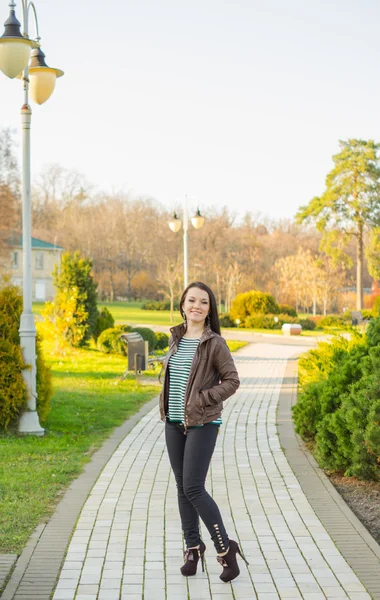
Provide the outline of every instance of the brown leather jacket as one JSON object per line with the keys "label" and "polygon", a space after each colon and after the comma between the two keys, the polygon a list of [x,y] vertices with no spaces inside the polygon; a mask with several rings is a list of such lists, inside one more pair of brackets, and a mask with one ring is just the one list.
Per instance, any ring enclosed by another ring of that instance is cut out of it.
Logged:
{"label": "brown leather jacket", "polygon": [[[206,327],[202,335],[194,357],[190,373],[185,396],[185,428],[196,425],[206,424],[220,417],[223,409],[223,401],[233,395],[240,385],[238,374],[232,357],[224,338],[212,331],[210,327]],[[160,407],[161,419],[165,421],[168,410],[169,386],[169,374],[167,366],[171,355],[177,351],[179,342],[185,332],[185,325],[181,325],[171,328],[171,337],[169,341],[169,350],[164,365],[164,373],[163,386],[160,396]]]}

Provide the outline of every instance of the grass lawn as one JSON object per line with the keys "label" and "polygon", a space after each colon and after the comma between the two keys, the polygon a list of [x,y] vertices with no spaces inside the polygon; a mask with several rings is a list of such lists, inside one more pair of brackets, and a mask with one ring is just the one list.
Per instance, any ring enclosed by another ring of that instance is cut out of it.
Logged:
{"label": "grass lawn", "polygon": [[[108,308],[115,320],[116,324],[144,324],[173,326],[182,322],[182,317],[178,311],[174,311],[174,322],[170,323],[170,311],[150,311],[140,309],[144,302],[115,302],[111,303],[107,302],[98,302],[98,308],[100,309],[105,306]],[[44,302],[33,302],[33,313],[39,316],[44,305]]]}
{"label": "grass lawn", "polygon": [[147,386],[138,386],[132,376],[124,381],[119,380],[125,369],[126,358],[102,354],[95,350],[72,350],[69,356],[52,356],[45,344],[45,355],[52,369],[55,390],[50,414],[43,424],[47,432],[43,438],[27,437],[4,433],[0,435],[0,544],[0,553],[20,552],[37,524],[50,515],[63,492],[70,482],[80,474],[85,463],[89,461],[92,453],[98,448],[114,427],[120,424],[160,391],[156,381]]}

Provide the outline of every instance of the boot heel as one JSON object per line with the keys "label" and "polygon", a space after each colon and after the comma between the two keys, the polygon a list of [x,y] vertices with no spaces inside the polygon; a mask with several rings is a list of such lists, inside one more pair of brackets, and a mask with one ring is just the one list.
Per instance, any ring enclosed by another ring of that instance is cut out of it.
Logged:
{"label": "boot heel", "polygon": [[249,563],[245,557],[242,553],[239,546],[237,548],[237,552],[243,560],[248,567]]}

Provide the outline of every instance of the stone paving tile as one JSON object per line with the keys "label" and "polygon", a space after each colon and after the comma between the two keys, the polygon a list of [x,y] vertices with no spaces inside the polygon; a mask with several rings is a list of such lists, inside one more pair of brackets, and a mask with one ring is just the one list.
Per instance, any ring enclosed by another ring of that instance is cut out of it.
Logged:
{"label": "stone paving tile", "polygon": [[369,595],[336,547],[308,501],[281,448],[276,425],[276,413],[287,360],[303,347],[256,344],[244,349],[235,357],[242,383],[238,393],[226,403],[221,430],[209,475],[208,486],[219,505],[230,537],[237,539],[250,564],[247,568],[240,560],[241,576],[230,584],[223,584],[219,579],[220,570],[207,531],[202,531],[206,544],[206,571],[186,580],[179,574],[183,547],[176,497],[176,490],[164,446],[164,430],[156,409],[147,414],[124,439],[101,473],[84,506],[71,542],[53,599],[58,600],[151,600],[227,600],[322,599],[371,600]]}

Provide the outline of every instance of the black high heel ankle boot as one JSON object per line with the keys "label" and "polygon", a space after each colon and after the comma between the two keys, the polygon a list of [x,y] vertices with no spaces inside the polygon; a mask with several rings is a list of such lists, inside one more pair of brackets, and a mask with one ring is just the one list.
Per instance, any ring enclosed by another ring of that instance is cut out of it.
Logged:
{"label": "black high heel ankle boot", "polygon": [[204,573],[204,553],[206,549],[205,545],[201,540],[199,548],[192,548],[188,549],[184,552],[185,564],[180,568],[182,575],[187,576],[191,576],[195,575],[197,571],[197,567],[199,559],[201,559],[202,566],[202,570]]}
{"label": "black high heel ankle boot", "polygon": [[245,561],[246,565],[249,564],[240,550],[239,546],[236,541],[230,540],[229,543],[229,549],[226,555],[221,556],[217,556],[217,560],[223,567],[223,571],[219,578],[226,583],[233,580],[240,574],[240,570],[237,561],[236,555],[239,554],[241,558]]}

